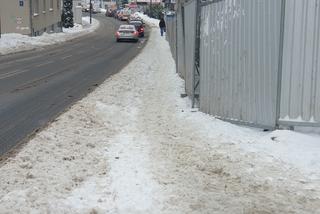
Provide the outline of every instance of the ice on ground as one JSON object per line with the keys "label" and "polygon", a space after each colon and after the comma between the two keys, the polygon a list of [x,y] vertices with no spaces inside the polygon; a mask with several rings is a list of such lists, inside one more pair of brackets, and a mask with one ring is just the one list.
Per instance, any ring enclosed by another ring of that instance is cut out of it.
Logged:
{"label": "ice on ground", "polygon": [[4,34],[1,35],[0,44],[0,55],[3,55],[23,51],[30,50],[46,46],[64,42],[84,35],[92,32],[96,30],[99,26],[99,20],[93,19],[91,26],[90,24],[89,17],[82,17],[83,25],[75,24],[73,28],[63,28],[63,32],[59,33],[51,33],[53,34],[44,33],[43,35],[36,37],[32,37],[24,35],[14,33]]}
{"label": "ice on ground", "polygon": [[153,27],[148,43],[142,52],[118,74],[112,76],[87,97],[81,100],[22,148],[15,156],[8,159],[0,166],[0,213],[118,213],[125,214],[132,213],[169,214],[202,213],[320,213],[320,170],[318,153],[320,146],[319,135],[304,134],[288,131],[263,132],[256,129],[241,127],[218,120],[213,117],[191,109],[188,98],[180,98],[180,94],[184,93],[183,82],[176,73],[169,46],[165,39]]}

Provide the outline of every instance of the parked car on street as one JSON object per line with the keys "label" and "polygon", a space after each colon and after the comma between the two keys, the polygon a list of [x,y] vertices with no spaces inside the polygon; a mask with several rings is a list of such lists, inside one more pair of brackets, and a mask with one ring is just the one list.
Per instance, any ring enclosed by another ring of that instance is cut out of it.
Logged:
{"label": "parked car on street", "polygon": [[139,33],[134,25],[121,25],[115,35],[116,36],[116,40],[117,42],[122,41],[131,41],[138,42],[139,38]]}
{"label": "parked car on street", "polygon": [[108,9],[105,14],[107,17],[114,17],[114,16],[116,12],[115,10]]}
{"label": "parked car on street", "polygon": [[89,7],[85,6],[82,6],[82,12],[89,12]]}
{"label": "parked car on street", "polygon": [[120,20],[123,21],[128,21],[130,16],[130,15],[129,11],[124,10],[121,12],[121,16]]}
{"label": "parked car on street", "polygon": [[118,10],[116,10],[113,17],[116,19],[118,19],[118,18],[120,11]]}
{"label": "parked car on street", "polygon": [[144,25],[142,21],[138,20],[131,20],[130,22],[129,20],[129,25],[134,25],[139,34],[139,37],[144,37],[144,31],[145,33],[144,26]]}
{"label": "parked car on street", "polygon": [[[96,8],[92,8],[92,11],[91,11],[94,15],[95,14],[99,13],[99,10]],[[90,10],[88,11],[90,12]]]}
{"label": "parked car on street", "polygon": [[144,26],[145,24],[142,18],[138,17],[133,17],[135,18],[131,17],[128,21],[128,23],[131,21],[140,21]]}

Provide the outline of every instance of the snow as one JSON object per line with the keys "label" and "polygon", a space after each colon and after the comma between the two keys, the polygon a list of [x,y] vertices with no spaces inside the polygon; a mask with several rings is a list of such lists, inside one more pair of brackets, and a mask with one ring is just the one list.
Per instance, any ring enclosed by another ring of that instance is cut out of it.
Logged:
{"label": "snow", "polygon": [[107,10],[103,8],[99,8],[100,12],[101,13],[105,14]]}
{"label": "snow", "polygon": [[290,163],[298,168],[305,173],[313,174],[314,172],[318,177],[318,172],[316,171],[320,169],[319,153],[320,155],[320,140],[319,135],[306,134],[285,130],[278,130],[273,132],[272,132],[261,138],[257,140],[252,142],[253,145],[250,144],[245,146],[249,151],[258,152],[263,151],[269,155],[271,155],[275,158],[280,159],[286,163]]}
{"label": "snow", "polygon": [[159,26],[159,20],[157,19],[151,18],[148,16],[140,12],[138,12],[134,13],[135,16],[139,16],[141,18],[147,23],[148,23],[149,26],[154,28]]}
{"label": "snow", "polygon": [[[191,108],[189,99],[179,97],[184,91],[184,83],[176,73],[174,64],[167,41],[160,34],[156,28],[152,28],[149,40],[143,51],[119,73],[112,76],[87,97],[77,103],[21,148],[21,150],[0,165],[0,213],[118,213],[122,214],[133,213],[167,214],[206,213],[320,213],[320,167],[319,162],[320,136],[315,134],[307,134],[283,130],[264,132],[258,129],[242,127],[221,121]],[[145,22],[157,24],[157,20],[144,18]]]}
{"label": "snow", "polygon": [[24,35],[13,33],[5,34],[1,35],[0,44],[0,55],[14,53],[22,51],[31,50],[36,48],[40,48],[44,46],[51,45],[64,42],[84,35],[92,32],[96,30],[99,26],[99,21],[94,18],[91,26],[89,23],[89,17],[82,17],[83,25],[75,24],[74,28],[64,28],[62,33],[51,33],[53,34],[44,33],[43,35],[36,37],[32,37]]}

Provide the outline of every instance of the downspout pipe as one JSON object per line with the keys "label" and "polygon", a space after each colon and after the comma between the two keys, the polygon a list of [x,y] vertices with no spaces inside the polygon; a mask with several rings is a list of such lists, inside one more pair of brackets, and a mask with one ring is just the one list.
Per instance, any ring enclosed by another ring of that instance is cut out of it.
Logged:
{"label": "downspout pipe", "polygon": [[30,36],[33,36],[34,35],[33,24],[33,3],[32,5],[33,1],[32,3],[33,0],[29,0],[29,9],[30,17],[29,15],[30,25]]}
{"label": "downspout pipe", "polygon": [[277,129],[281,128],[279,126],[279,121],[281,116],[280,114],[281,108],[281,104],[282,84],[282,80],[283,66],[284,38],[285,19],[286,15],[286,0],[281,0],[281,16],[280,31],[280,35],[279,54],[278,68],[277,85],[277,90],[276,109],[276,115],[275,128]]}

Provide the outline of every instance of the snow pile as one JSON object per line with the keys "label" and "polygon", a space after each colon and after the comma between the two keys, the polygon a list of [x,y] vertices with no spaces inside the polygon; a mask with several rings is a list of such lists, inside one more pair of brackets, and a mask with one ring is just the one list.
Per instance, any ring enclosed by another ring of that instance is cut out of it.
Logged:
{"label": "snow pile", "polygon": [[[175,72],[175,66],[167,41],[161,37],[156,29],[152,29],[148,43],[143,51],[126,67],[119,73],[111,77],[87,97],[80,101],[34,138],[15,156],[3,163],[0,169],[0,213],[118,213],[125,214],[146,213],[150,214],[221,213],[320,213],[320,172],[319,159],[320,137],[287,131],[278,131],[267,133],[254,129],[241,127],[221,121],[202,113],[191,110],[188,98],[181,99],[179,94],[184,92],[182,81]],[[303,160],[303,155],[309,155]]]}
{"label": "snow pile", "polygon": [[159,20],[157,19],[151,18],[148,16],[140,12],[136,12],[135,14],[134,12],[134,16],[137,16],[144,20],[144,22],[148,24],[149,26],[154,27],[158,27],[159,25]]}
{"label": "snow pile", "polygon": [[291,131],[282,130],[278,130],[268,134],[260,139],[256,140],[252,142],[248,145],[243,146],[248,150],[254,152],[258,152],[262,151],[265,153],[283,161],[291,164],[299,168],[302,172],[307,173],[316,174],[318,177],[318,172],[320,169],[320,163],[319,159],[320,149],[320,139],[319,135],[308,135]]}
{"label": "snow pile", "polygon": [[103,8],[98,9],[101,11],[99,12],[105,14],[107,10]]}
{"label": "snow pile", "polygon": [[89,17],[83,17],[83,25],[75,24],[74,28],[63,29],[63,33],[54,33],[50,34],[44,33],[43,35],[36,37],[31,37],[24,35],[12,33],[8,34],[3,34],[0,40],[0,54],[4,55],[5,54],[14,53],[16,52],[30,50],[48,45],[52,45],[57,43],[61,43],[84,35],[92,32],[96,30],[99,26],[99,21],[94,19],[91,26],[89,23]]}

